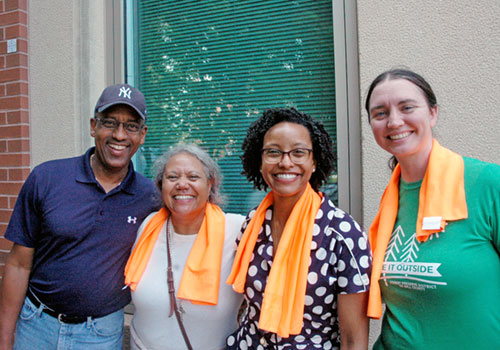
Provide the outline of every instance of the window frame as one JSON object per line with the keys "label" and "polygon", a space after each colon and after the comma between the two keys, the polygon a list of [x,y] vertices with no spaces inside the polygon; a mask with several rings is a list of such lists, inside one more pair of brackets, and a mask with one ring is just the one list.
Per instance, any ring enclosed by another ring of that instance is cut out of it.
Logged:
{"label": "window frame", "polygon": [[[338,206],[351,214],[358,222],[362,221],[361,152],[361,125],[358,52],[357,37],[357,10],[355,1],[345,0],[332,0],[332,6],[335,60],[335,71],[337,146]],[[112,25],[108,26],[108,48],[111,52],[108,73],[112,75],[108,79],[115,82],[125,81],[133,85],[135,77],[136,65],[134,61],[135,49],[134,42],[137,36],[134,25],[135,17],[135,0],[112,0],[109,5],[109,12],[113,17]]]}
{"label": "window frame", "polygon": [[351,214],[358,222],[362,222],[362,194],[361,171],[361,128],[359,66],[357,23],[357,10],[355,1],[345,0],[333,0],[334,45],[336,77],[337,139],[338,206]]}

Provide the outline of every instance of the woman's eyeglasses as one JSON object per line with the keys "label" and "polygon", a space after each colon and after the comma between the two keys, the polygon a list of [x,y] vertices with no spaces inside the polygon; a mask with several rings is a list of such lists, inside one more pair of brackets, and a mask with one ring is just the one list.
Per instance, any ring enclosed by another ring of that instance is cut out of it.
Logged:
{"label": "woman's eyeglasses", "polygon": [[291,161],[296,164],[302,164],[308,160],[310,155],[313,150],[305,148],[298,148],[288,151],[283,151],[279,149],[271,148],[265,148],[261,150],[262,157],[264,162],[270,164],[274,164],[279,163],[282,159],[284,155],[288,155]]}

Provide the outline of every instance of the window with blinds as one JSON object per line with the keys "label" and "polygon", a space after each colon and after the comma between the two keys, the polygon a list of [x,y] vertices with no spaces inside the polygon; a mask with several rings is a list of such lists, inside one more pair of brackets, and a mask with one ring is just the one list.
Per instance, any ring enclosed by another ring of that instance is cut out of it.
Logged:
{"label": "window with blinds", "polygon": [[[241,144],[248,126],[268,107],[294,107],[324,122],[332,138],[336,140],[335,90],[332,9],[332,0],[262,1],[198,1],[169,1],[143,0],[137,2],[136,35],[135,84],[147,97],[149,127],[146,140],[136,160],[140,171],[149,177],[153,176],[153,164],[156,158],[177,142],[181,141],[198,143],[216,160],[223,172],[223,192],[227,199],[224,210],[243,214],[256,205],[265,194],[253,189],[241,172]],[[336,200],[337,189],[335,173],[323,190]]]}

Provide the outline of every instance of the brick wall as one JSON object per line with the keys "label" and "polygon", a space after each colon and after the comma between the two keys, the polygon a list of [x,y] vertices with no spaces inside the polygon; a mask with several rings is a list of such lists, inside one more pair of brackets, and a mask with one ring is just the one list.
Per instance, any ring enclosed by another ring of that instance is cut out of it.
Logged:
{"label": "brick wall", "polygon": [[[11,247],[11,243],[3,238],[13,208],[19,191],[30,170],[29,110],[28,101],[28,41],[27,0],[0,0],[0,276],[2,276],[5,264],[5,259]],[[8,47],[13,52],[8,52]]]}

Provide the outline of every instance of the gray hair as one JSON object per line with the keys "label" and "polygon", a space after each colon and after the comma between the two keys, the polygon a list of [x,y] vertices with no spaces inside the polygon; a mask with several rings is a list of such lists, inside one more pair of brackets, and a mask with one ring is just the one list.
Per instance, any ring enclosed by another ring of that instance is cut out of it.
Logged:
{"label": "gray hair", "polygon": [[223,203],[223,197],[220,192],[220,188],[222,180],[222,177],[220,169],[217,163],[211,158],[207,152],[197,145],[195,144],[178,143],[157,159],[154,166],[156,170],[155,183],[159,190],[162,191],[162,182],[165,171],[165,166],[172,157],[178,154],[184,153],[195,157],[202,163],[205,174],[208,180],[212,182],[212,184],[208,200],[211,203],[219,205]]}

